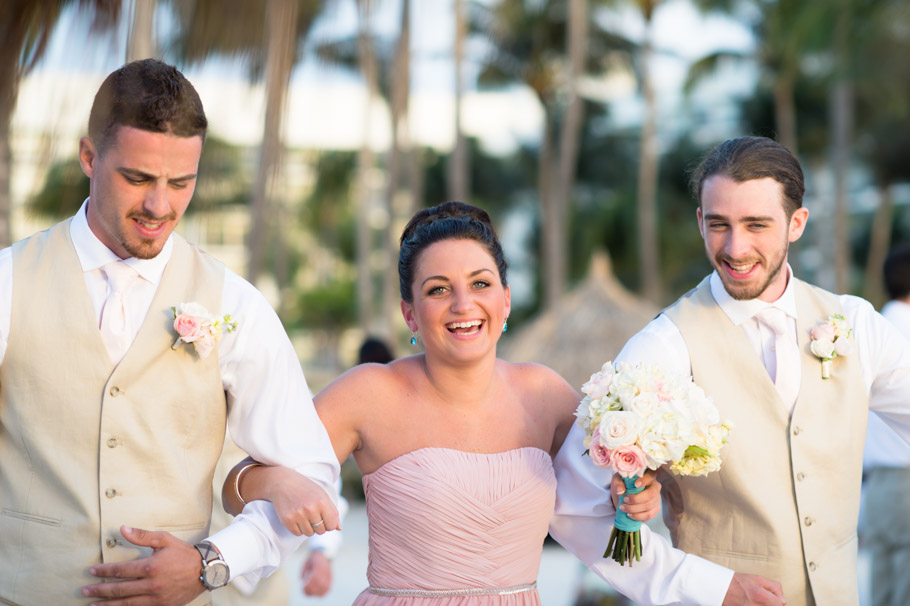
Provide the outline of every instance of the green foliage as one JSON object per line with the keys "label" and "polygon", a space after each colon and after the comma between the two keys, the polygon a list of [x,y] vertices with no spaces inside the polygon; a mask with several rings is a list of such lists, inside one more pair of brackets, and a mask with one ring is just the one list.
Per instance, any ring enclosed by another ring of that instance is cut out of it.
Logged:
{"label": "green foliage", "polygon": [[345,151],[328,151],[320,154],[316,162],[316,181],[312,191],[301,207],[300,219],[305,227],[313,233],[321,244],[326,248],[334,250],[346,261],[353,262],[355,254],[356,222],[353,207],[353,194],[352,189],[355,179],[357,157],[355,152]]}
{"label": "green foliage", "polygon": [[296,328],[317,329],[335,331],[350,325],[356,321],[356,300],[354,294],[354,281],[340,279],[334,282],[305,291],[298,297],[296,309],[292,313],[288,323]]}
{"label": "green foliage", "polygon": [[60,219],[71,216],[77,212],[83,202],[89,195],[90,182],[87,176],[83,173],[78,158],[73,158],[53,164],[50,168],[42,188],[28,200],[27,205],[28,210],[35,215]]}

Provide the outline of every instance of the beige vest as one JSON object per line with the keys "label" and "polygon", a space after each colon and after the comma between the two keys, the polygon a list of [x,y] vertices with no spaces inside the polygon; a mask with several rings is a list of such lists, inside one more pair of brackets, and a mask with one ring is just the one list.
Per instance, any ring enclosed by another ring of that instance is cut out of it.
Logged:
{"label": "beige vest", "polygon": [[[81,603],[80,587],[99,581],[86,572],[93,564],[127,560],[149,555],[152,550],[127,544],[119,532],[120,525],[168,531],[190,543],[206,538],[212,506],[212,477],[225,435],[226,405],[216,352],[202,360],[187,346],[171,349],[175,337],[171,307],[183,302],[198,301],[214,314],[220,311],[225,269],[179,236],[148,313],[131,347],[116,369],[105,349],[66,221],[13,246],[14,274],[11,327],[8,346],[0,371],[0,603],[40,606]],[[208,592],[192,603],[208,603]]]}
{"label": "beige vest", "polygon": [[667,506],[663,512],[675,546],[743,573],[758,574],[781,582],[788,604],[858,605],[856,532],[861,480],[861,463],[868,409],[857,353],[833,361],[830,380],[821,380],[820,361],[809,350],[809,332],[832,313],[843,313],[837,296],[795,279],[798,339],[801,356],[801,389],[791,418],[765,368],[741,328],[734,325],[714,301],[707,279],[664,312],[681,331],[690,355],[694,381],[715,399],[722,419],[734,422],[728,444],[722,449],[722,471],[703,477],[677,477],[664,488]]}

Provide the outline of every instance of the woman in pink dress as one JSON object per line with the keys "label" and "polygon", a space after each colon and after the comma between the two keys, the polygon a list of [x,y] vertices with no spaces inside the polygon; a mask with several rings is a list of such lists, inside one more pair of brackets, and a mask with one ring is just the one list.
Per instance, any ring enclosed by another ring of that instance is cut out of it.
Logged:
{"label": "woman in pink dress", "polygon": [[[352,454],[363,476],[369,524],[369,586],[354,602],[359,606],[539,605],[536,582],[544,538],[558,503],[553,461],[573,423],[579,396],[556,372],[536,363],[509,363],[496,357],[497,342],[507,327],[511,299],[501,245],[485,211],[457,201],[419,211],[403,231],[399,261],[401,309],[415,345],[422,341],[424,352],[383,364],[363,364],[348,371],[315,396],[316,408],[331,438],[340,462]],[[333,521],[317,519],[301,503],[307,502],[295,472],[280,467],[248,467],[238,486],[230,475],[225,485],[227,506],[237,513],[243,507],[236,497],[271,500],[283,522],[294,534],[320,532]],[[623,508],[635,519],[651,519],[659,507],[659,486],[654,482],[643,494],[629,496]],[[585,559],[603,561],[601,574],[625,575],[633,573],[599,557],[609,535],[612,517],[597,521],[594,553]],[[600,484],[586,509],[609,508],[609,493]],[[675,594],[662,589],[642,591],[645,601],[677,601]],[[583,512],[564,537],[578,536],[588,514]],[[685,574],[679,559],[658,574]],[[644,572],[652,565],[645,543]],[[581,451],[561,455],[581,458]]]}

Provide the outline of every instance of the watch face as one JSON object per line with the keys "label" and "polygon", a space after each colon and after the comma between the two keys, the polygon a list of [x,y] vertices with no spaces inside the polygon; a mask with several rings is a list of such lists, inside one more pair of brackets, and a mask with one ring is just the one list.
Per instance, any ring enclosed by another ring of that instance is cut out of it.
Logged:
{"label": "watch face", "polygon": [[208,587],[213,589],[222,587],[227,584],[229,575],[227,566],[224,562],[216,560],[217,561],[210,562],[205,568],[203,574],[205,583]]}

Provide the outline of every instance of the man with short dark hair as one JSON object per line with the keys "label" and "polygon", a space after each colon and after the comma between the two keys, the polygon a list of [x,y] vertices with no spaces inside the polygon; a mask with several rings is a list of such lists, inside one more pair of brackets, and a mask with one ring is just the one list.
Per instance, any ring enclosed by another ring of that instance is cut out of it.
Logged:
{"label": "man with short dark hair", "polygon": [[297,357],[273,309],[251,285],[173,231],[192,198],[207,125],[201,102],[192,85],[174,67],[149,59],[128,64],[108,76],[95,97],[87,136],[79,142],[79,160],[90,181],[90,195],[75,217],[0,251],[0,603],[28,606],[85,603],[90,599],[169,605],[210,603],[207,592],[240,575],[254,580],[273,571],[303,540],[284,530],[270,504],[251,502],[231,526],[207,538],[212,504],[212,478],[228,425],[237,444],[260,461],[281,462],[309,478],[310,499],[301,504],[313,523],[299,532],[308,535],[338,528],[333,502],[339,467],[326,432],[315,412]]}
{"label": "man with short dark hair", "polygon": [[795,278],[787,262],[789,245],[801,238],[809,213],[801,204],[805,187],[799,162],[785,147],[767,138],[745,137],[725,142],[710,151],[693,176],[699,228],[714,272],[633,337],[618,356],[619,362],[650,362],[691,377],[716,401],[722,419],[732,421],[734,428],[722,453],[723,469],[704,477],[665,477],[665,518],[675,546],[735,570],[780,581],[788,604],[858,604],[856,527],[860,492],[862,449],[868,410],[875,410],[906,439],[910,439],[910,347],[863,298],[832,294]]}

